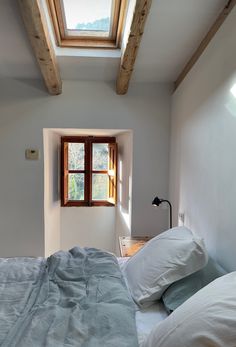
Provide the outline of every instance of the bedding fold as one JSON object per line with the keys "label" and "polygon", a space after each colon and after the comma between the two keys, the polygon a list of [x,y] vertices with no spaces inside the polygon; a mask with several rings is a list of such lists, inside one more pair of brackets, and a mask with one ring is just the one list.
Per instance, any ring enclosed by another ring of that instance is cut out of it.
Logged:
{"label": "bedding fold", "polygon": [[0,346],[5,347],[77,346],[82,347],[137,347],[138,345],[135,321],[135,308],[127,289],[116,259],[113,255],[96,249],[75,247],[68,252],[58,252],[47,259],[21,258],[4,260],[0,261]]}

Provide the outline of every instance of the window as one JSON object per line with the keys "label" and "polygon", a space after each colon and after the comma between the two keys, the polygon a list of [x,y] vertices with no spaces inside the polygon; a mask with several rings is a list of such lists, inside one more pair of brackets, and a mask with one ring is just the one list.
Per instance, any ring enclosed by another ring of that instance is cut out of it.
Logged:
{"label": "window", "polygon": [[117,161],[117,148],[116,139],[113,137],[95,137],[91,136],[85,137],[74,137],[66,136],[61,138],[61,202],[62,206],[114,206],[116,202]]}
{"label": "window", "polygon": [[114,48],[119,47],[121,34],[122,31],[125,8],[127,0],[48,0],[49,6],[58,45],[62,47],[85,47],[108,48]]}

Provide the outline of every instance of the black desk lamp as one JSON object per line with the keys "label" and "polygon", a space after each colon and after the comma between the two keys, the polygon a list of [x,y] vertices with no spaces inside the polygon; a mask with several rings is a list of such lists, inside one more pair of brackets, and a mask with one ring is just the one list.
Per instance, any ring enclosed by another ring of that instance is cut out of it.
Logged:
{"label": "black desk lamp", "polygon": [[157,197],[156,196],[152,202],[153,207],[154,206],[158,206],[164,202],[167,202],[169,206],[170,210],[170,218],[169,225],[170,223],[170,228],[172,228],[172,206],[170,202],[171,201],[169,201],[165,199],[160,199]]}

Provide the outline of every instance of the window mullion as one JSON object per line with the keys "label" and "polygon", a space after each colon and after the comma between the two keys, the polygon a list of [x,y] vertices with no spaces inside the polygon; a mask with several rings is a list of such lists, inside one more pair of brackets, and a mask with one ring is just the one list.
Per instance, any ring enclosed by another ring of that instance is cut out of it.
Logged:
{"label": "window mullion", "polygon": [[91,207],[92,193],[92,177],[91,173],[92,165],[92,147],[91,140],[89,139],[87,139],[85,143],[85,199],[89,207],[90,205]]}
{"label": "window mullion", "polygon": [[96,174],[108,174],[108,170],[92,170],[92,175],[93,173]]}

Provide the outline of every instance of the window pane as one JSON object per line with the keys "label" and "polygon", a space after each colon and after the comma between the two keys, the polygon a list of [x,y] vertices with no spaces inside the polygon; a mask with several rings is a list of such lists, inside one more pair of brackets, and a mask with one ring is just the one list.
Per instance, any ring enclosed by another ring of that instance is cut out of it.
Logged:
{"label": "window pane", "polygon": [[107,200],[108,196],[108,175],[106,174],[93,174],[92,181],[92,200]]}
{"label": "window pane", "polygon": [[84,143],[68,143],[68,169],[71,170],[84,170],[84,154],[85,156],[84,147]]}
{"label": "window pane", "polygon": [[78,173],[80,174],[69,174],[69,178],[68,183],[69,184],[68,195],[69,200],[84,200],[84,174]]}
{"label": "window pane", "polygon": [[93,170],[108,170],[108,157],[109,159],[108,150],[108,144],[104,143],[94,143],[93,146]]}
{"label": "window pane", "polygon": [[76,30],[82,35],[85,33],[91,32],[92,35],[97,32],[99,37],[101,34],[105,34],[101,36],[108,36],[110,31],[111,22],[112,6],[113,0],[63,0],[64,5],[64,9],[66,21],[66,26],[68,30]]}

